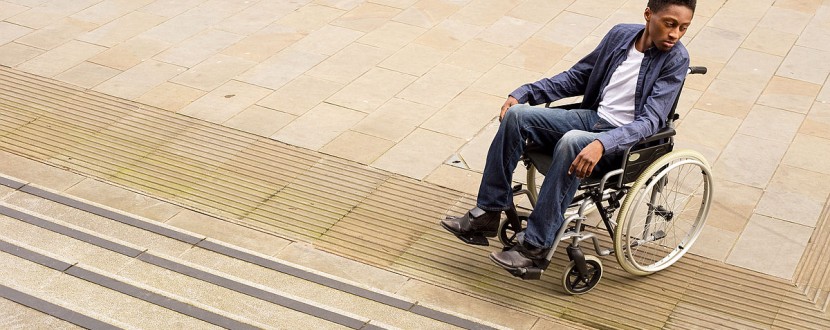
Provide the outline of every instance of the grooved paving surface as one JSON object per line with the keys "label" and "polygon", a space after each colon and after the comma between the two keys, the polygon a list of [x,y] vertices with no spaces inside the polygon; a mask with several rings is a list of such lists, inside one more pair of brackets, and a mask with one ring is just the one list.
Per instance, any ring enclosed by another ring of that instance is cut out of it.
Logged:
{"label": "grooved paving surface", "polygon": [[[815,231],[811,239],[804,257],[802,259],[796,273],[796,282],[800,293],[817,307],[823,309],[827,312],[830,311],[830,205],[826,204],[826,206],[821,215]],[[792,322],[796,321],[791,319]]]}
{"label": "grooved paving surface", "polygon": [[[566,296],[560,288],[560,274],[566,260],[562,248],[541,281],[521,281],[492,265],[486,255],[501,246],[481,247],[466,246],[440,228],[437,221],[447,214],[459,214],[474,204],[470,195],[417,181],[169,112],[64,85],[6,68],[0,68],[0,149],[136,189],[191,207],[258,227],[293,240],[308,241],[325,250],[470,294],[476,297],[538,315],[565,318],[597,327],[653,329],[776,327],[825,328],[830,322],[826,306],[827,269],[802,264],[797,283],[814,283],[807,287],[689,254],[674,266],[647,278],[628,276],[611,257],[602,257],[606,273],[598,287],[589,294],[577,297]],[[811,242],[811,251],[826,249],[828,238],[818,235]],[[827,254],[808,254],[811,260],[825,260]],[[815,228],[827,228],[825,215]],[[611,245],[605,234],[600,232],[606,246]]]}

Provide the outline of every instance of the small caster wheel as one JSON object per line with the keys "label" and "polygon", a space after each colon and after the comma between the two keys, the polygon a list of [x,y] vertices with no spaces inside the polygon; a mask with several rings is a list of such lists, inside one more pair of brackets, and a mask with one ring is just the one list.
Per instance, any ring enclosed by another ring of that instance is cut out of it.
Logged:
{"label": "small caster wheel", "polygon": [[497,237],[503,246],[503,250],[508,250],[517,244],[517,235],[521,232],[525,230],[527,225],[527,216],[518,216],[521,223],[521,227],[517,229],[513,223],[508,219],[502,219],[499,225]]}
{"label": "small caster wheel", "polygon": [[583,278],[579,273],[574,261],[570,261],[568,265],[565,267],[562,278],[562,283],[565,290],[568,294],[577,295],[586,293],[593,289],[600,281],[603,271],[601,262],[597,257],[589,255],[585,256],[586,265],[588,273]]}

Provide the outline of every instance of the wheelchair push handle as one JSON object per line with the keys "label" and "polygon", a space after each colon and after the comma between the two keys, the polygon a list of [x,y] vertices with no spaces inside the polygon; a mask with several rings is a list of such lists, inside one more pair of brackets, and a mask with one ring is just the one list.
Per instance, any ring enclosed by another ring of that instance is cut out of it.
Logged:
{"label": "wheelchair push handle", "polygon": [[707,72],[707,68],[702,66],[690,66],[688,69],[688,74],[706,74]]}

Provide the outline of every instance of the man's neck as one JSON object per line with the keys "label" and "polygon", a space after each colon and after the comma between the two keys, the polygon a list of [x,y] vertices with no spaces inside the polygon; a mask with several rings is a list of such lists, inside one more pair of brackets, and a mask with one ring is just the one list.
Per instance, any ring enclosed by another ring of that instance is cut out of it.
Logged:
{"label": "man's neck", "polygon": [[651,41],[648,30],[648,29],[647,25],[646,27],[635,42],[635,47],[639,52],[644,53],[647,49],[651,47]]}

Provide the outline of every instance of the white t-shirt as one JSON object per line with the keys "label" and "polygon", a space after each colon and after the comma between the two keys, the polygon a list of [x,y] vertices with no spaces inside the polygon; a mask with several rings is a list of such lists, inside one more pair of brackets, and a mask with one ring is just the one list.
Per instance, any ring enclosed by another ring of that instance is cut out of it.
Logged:
{"label": "white t-shirt", "polygon": [[598,112],[599,117],[605,120],[609,123],[617,127],[630,123],[634,120],[634,96],[640,69],[644,54],[638,51],[634,45],[632,44],[626,58],[617,68],[612,75],[610,81],[603,91],[602,99],[599,105]]}

